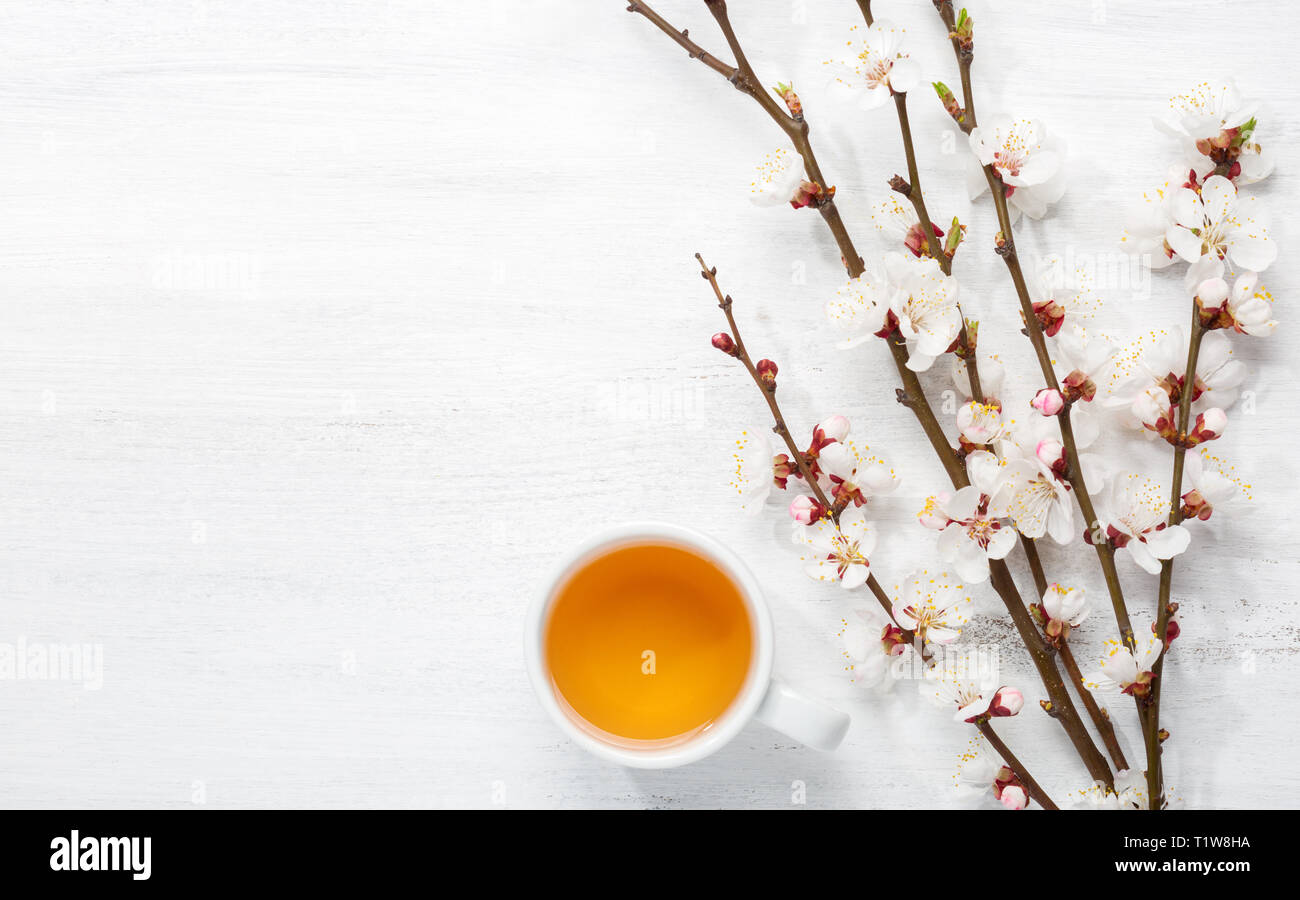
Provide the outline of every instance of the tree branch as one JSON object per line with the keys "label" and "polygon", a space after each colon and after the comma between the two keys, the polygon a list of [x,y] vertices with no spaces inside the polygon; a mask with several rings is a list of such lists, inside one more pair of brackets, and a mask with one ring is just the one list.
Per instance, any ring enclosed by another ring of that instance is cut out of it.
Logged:
{"label": "tree branch", "polygon": [[705,51],[690,39],[688,30],[684,29],[679,31],[648,6],[635,0],[630,0],[626,11],[642,15],[688,52],[691,58],[697,59],[735,84],[738,70]]}
{"label": "tree branch", "polygon": [[[823,490],[812,472],[805,455],[794,442],[775,396],[775,387],[765,384],[746,349],[732,310],[732,298],[722,292],[716,279],[717,267],[708,267],[700,254],[696,252],[695,256],[701,267],[703,276],[709,283],[725,316],[736,347],[736,356],[744,366],[766,401],[775,423],[773,429],[783,440],[787,448],[789,457],[795,462],[804,481],[818,501],[838,525],[839,513]],[[900,629],[908,643],[916,643],[914,631],[900,627],[893,615],[892,603],[872,572],[868,577],[868,586],[893,624]]]}
{"label": "tree branch", "polygon": [[[1162,561],[1155,632],[1164,645],[1152,671],[1154,676],[1146,717],[1143,725],[1148,762],[1147,781],[1150,809],[1160,809],[1163,802],[1162,752],[1159,719],[1161,689],[1163,684],[1163,662],[1168,650],[1167,634],[1169,622],[1173,567],[1173,559]],[[1178,414],[1178,435],[1185,435],[1191,423],[1192,387],[1195,382],[1200,346],[1205,330],[1201,323],[1198,308],[1193,300],[1191,331],[1183,389],[1181,393]],[[1185,459],[1187,447],[1181,443],[1175,446],[1168,523],[1177,526],[1183,521],[1181,501]]]}

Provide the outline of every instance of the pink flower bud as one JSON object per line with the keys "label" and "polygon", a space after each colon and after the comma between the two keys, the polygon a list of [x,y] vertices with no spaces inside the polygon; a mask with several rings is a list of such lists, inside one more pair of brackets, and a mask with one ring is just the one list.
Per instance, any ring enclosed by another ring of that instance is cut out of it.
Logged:
{"label": "pink flower bud", "polygon": [[842,415],[833,415],[817,426],[826,441],[845,441],[850,431],[850,421]]}
{"label": "pink flower bud", "polygon": [[1095,396],[1097,388],[1095,382],[1085,373],[1080,370],[1073,370],[1062,382],[1068,399],[1072,402],[1080,400],[1090,402]]}
{"label": "pink flower bud", "polygon": [[773,484],[783,490],[787,488],[787,483],[790,477],[797,476],[796,467],[787,454],[782,453],[773,456]]}
{"label": "pink flower bud", "polygon": [[791,517],[797,522],[804,525],[811,525],[818,521],[826,512],[825,508],[815,499],[806,495],[798,495],[791,503],[789,510]]}
{"label": "pink flower bud", "polygon": [[[910,227],[905,237],[905,246],[914,256],[921,257],[923,254],[929,256],[935,255],[930,251],[929,244],[922,227],[919,223]],[[937,225],[931,224],[931,228],[935,238],[942,238],[945,234]]]}
{"label": "pink flower bud", "polygon": [[1024,704],[1024,696],[1017,688],[1004,686],[997,691],[989,707],[988,714],[992,717],[1006,717],[1018,715]]}
{"label": "pink flower bud", "polygon": [[717,349],[729,355],[734,356],[738,353],[736,345],[731,335],[724,332],[714,334],[711,341],[713,346]]}
{"label": "pink flower bud", "polygon": [[1193,489],[1182,495],[1182,501],[1181,514],[1184,519],[1192,519],[1207,520],[1211,517],[1213,510],[1212,506],[1197,489]]}
{"label": "pink flower bud", "polygon": [[1064,447],[1059,441],[1049,438],[1040,441],[1036,448],[1036,456],[1045,466],[1054,471],[1059,468],[1063,471],[1066,458],[1066,452]]}
{"label": "pink flower bud", "polygon": [[1045,416],[1054,416],[1059,414],[1064,407],[1064,400],[1062,394],[1056,389],[1045,388],[1039,391],[1031,402],[1031,406]]}
{"label": "pink flower bud", "polygon": [[1026,808],[1028,804],[1028,795],[1024,788],[1017,784],[1011,784],[1001,790],[998,798],[1004,807],[1011,810],[1021,810]]}
{"label": "pink flower bud", "polygon": [[1053,300],[1039,301],[1033,304],[1033,310],[1046,336],[1053,337],[1058,333],[1065,319],[1065,310]]}
{"label": "pink flower bud", "polygon": [[791,206],[796,209],[820,205],[834,197],[835,187],[824,188],[817,183],[803,180],[795,191],[790,201]]}
{"label": "pink flower bud", "polygon": [[762,383],[770,390],[775,388],[776,384],[776,377],[778,370],[777,364],[773,361],[769,359],[760,359],[756,365],[756,370]]}
{"label": "pink flower bud", "polygon": [[1189,443],[1196,444],[1215,439],[1221,436],[1226,428],[1227,420],[1226,413],[1220,408],[1215,407],[1207,410],[1197,416],[1194,428],[1188,436]]}
{"label": "pink flower bud", "polygon": [[1168,621],[1166,628],[1166,636],[1164,642],[1166,647],[1172,644],[1175,639],[1181,634],[1181,627],[1176,619],[1172,619]]}

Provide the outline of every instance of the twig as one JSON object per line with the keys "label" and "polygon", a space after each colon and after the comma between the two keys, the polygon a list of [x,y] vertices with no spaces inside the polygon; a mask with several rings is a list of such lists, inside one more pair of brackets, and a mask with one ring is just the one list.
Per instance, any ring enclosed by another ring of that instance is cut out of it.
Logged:
{"label": "twig", "polygon": [[975,720],[977,728],[1025,787],[1030,797],[1046,810],[1058,810],[1057,806],[1029,773],[1027,769],[994,731],[986,716]]}
{"label": "twig", "polygon": [[[695,257],[700,264],[702,275],[709,283],[725,316],[736,347],[736,356],[744,366],[766,401],[775,423],[773,429],[783,440],[804,481],[822,506],[837,524],[840,514],[823,490],[812,472],[805,455],[794,442],[775,396],[775,387],[765,384],[746,349],[733,313],[731,297],[723,293],[716,279],[717,269],[707,265],[700,254],[696,252]],[[873,574],[869,572],[867,583],[891,622],[899,627],[908,643],[915,643],[914,631],[900,627],[893,615],[892,602]]]}
{"label": "twig", "polygon": [[958,63],[963,91],[964,117],[959,126],[967,134],[977,126],[972,80],[970,74],[974,50],[963,47],[961,42],[955,35],[956,21],[951,0],[934,0],[933,4],[949,32],[951,43]]}
{"label": "twig", "polygon": [[[935,235],[932,221],[925,203],[906,104],[906,92],[893,94],[909,174],[907,183],[898,184],[897,176],[893,188],[910,200],[917,215],[929,255],[936,261],[945,275],[951,275],[952,261],[939,243]],[[958,307],[961,318],[960,345],[968,351],[964,360],[968,375],[972,398],[980,403],[986,402],[979,377],[977,355],[974,351],[965,317]],[[857,0],[868,27],[874,24],[870,0]]]}
{"label": "twig", "polygon": [[[1163,801],[1162,755],[1159,716],[1164,656],[1168,651],[1167,631],[1169,622],[1173,567],[1173,558],[1162,562],[1159,586],[1158,605],[1155,633],[1164,645],[1152,669],[1154,677],[1148,701],[1147,715],[1143,725],[1148,762],[1147,783],[1150,809],[1159,809]],[[1192,398],[1200,347],[1205,330],[1201,323],[1198,309],[1193,301],[1191,332],[1183,387],[1180,396],[1178,415],[1178,434],[1181,439],[1190,427]],[[1183,521],[1181,496],[1187,446],[1181,442],[1174,447],[1174,456],[1169,518],[1169,526],[1178,525]]]}
{"label": "twig", "polygon": [[[688,29],[677,30],[652,9],[636,0],[630,0],[627,11],[642,15],[688,52],[690,58],[697,59],[736,85],[738,70],[705,51],[690,39]],[[743,90],[747,89],[738,85]]]}

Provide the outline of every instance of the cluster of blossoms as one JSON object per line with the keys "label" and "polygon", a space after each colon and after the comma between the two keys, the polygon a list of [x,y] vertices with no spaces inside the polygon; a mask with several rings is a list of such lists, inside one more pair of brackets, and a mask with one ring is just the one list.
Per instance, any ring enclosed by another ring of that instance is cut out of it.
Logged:
{"label": "cluster of blossoms", "polygon": [[873,337],[890,339],[896,336],[906,342],[909,355],[908,367],[915,371],[927,371],[940,355],[958,350],[963,321],[958,301],[959,287],[956,279],[944,273],[935,258],[894,251],[886,254],[878,265],[849,280],[827,304],[826,315],[844,334],[840,347],[851,348]]}
{"label": "cluster of blossoms", "polygon": [[[941,650],[959,640],[973,604],[963,585],[983,583],[1018,544],[1050,536],[1056,544],[1105,543],[1151,574],[1190,547],[1193,534],[1181,521],[1205,520],[1241,491],[1229,468],[1202,447],[1222,435],[1246,369],[1233,355],[1229,335],[1266,336],[1274,331],[1273,300],[1259,276],[1277,256],[1259,200],[1238,190],[1268,176],[1273,156],[1257,142],[1255,110],[1229,85],[1205,85],[1175,99],[1158,127],[1177,142],[1178,158],[1159,187],[1146,195],[1123,241],[1156,268],[1187,263],[1183,283],[1197,316],[1191,336],[1174,329],[1138,342],[1138,351],[1124,352],[1092,326],[1101,305],[1086,272],[1067,272],[1059,256],[1031,261],[1021,294],[1027,326],[1035,320],[1050,356],[1039,355],[1050,385],[1009,406],[1000,359],[977,345],[978,323],[965,318],[951,264],[966,226],[923,224],[924,210],[892,196],[874,205],[873,221],[886,242],[886,252],[839,288],[824,310],[846,350],[882,339],[906,348],[907,368],[927,372],[943,356],[951,357],[951,381],[966,400],[956,408],[957,453],[968,484],[930,496],[916,515],[921,526],[936,533],[936,554],[955,574],[918,569],[885,591],[876,581],[871,559],[879,543],[871,503],[899,486],[894,469],[852,439],[848,419],[836,414],[819,423],[796,459],[763,434],[747,432],[737,443],[733,483],[747,512],[757,512],[777,490],[788,492],[792,538],[807,576],[854,590],[870,584],[884,612],[864,612],[841,632],[855,683],[892,688],[904,662],[921,669],[921,693],[983,731],[990,719],[1018,715],[1026,698],[992,674],[966,671]],[[954,93],[936,82],[935,91],[969,138],[972,198],[995,186],[1011,219],[1043,217],[1065,191],[1065,145],[1038,120],[991,116],[969,129]],[[879,107],[919,84],[919,68],[906,52],[899,27],[877,21],[854,35],[843,58],[829,61],[834,90],[853,92],[864,110]],[[1078,681],[1091,692],[1117,691],[1146,702],[1156,682],[1160,659],[1179,632],[1176,603],[1167,604],[1156,622],[1128,643],[1109,641],[1096,671]],[[1140,472],[1109,471],[1089,449],[1100,435],[1106,412],[1118,412],[1149,437],[1163,439],[1184,455],[1182,503],[1172,510],[1166,486]],[[830,203],[835,189],[809,182],[799,156],[780,150],[766,157],[751,187],[756,203],[800,209]],[[1029,610],[1047,645],[1061,652],[1090,613],[1085,589],[1052,582]],[[979,738],[960,766],[958,782],[990,790],[1006,808],[1025,809],[1031,793],[1020,777]],[[1148,805],[1143,773],[1121,770],[1112,784],[1097,783],[1079,793],[1079,804],[1126,809]],[[776,364],[763,359],[750,371],[769,391],[775,388]],[[963,9],[949,37],[969,50],[971,21]],[[788,84],[775,89],[794,117],[802,116],[802,103]],[[729,334],[718,334],[713,345],[734,356],[739,353]],[[1094,498],[1098,520],[1082,522],[1075,507],[1091,511]],[[909,186],[896,176],[894,190],[907,198]]]}

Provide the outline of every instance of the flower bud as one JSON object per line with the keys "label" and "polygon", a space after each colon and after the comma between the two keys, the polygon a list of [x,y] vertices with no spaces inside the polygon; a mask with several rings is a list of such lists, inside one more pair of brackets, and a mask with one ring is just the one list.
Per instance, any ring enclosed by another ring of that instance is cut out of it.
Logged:
{"label": "flower bud", "polygon": [[1031,402],[1031,406],[1045,416],[1056,416],[1064,409],[1064,399],[1059,390],[1046,388],[1039,391]]}
{"label": "flower bud", "polygon": [[1042,464],[1058,475],[1063,474],[1066,463],[1066,452],[1064,447],[1060,442],[1053,439],[1048,438],[1040,441],[1036,448],[1036,456]]}
{"label": "flower bud", "polygon": [[1166,630],[1165,646],[1167,647],[1172,644],[1175,639],[1181,634],[1181,628],[1179,624],[1176,620],[1171,620],[1167,623]]}
{"label": "flower bud", "polygon": [[787,488],[788,479],[793,476],[797,476],[796,467],[787,454],[783,453],[773,456],[773,475],[774,485],[783,490]]}
{"label": "flower bud", "polygon": [[[1167,649],[1181,633],[1181,627],[1178,621],[1177,614],[1180,605],[1176,602],[1170,602],[1167,606],[1168,618],[1167,616],[1165,635],[1162,641]],[[1152,622],[1153,635],[1156,629],[1156,623]]]}
{"label": "flower bud", "polygon": [[971,51],[973,47],[973,17],[969,15],[968,11],[963,7],[955,18],[954,28],[949,34],[950,38],[956,40],[962,51]]}
{"label": "flower bud", "polygon": [[892,624],[888,624],[883,627],[881,637],[881,644],[886,656],[893,657],[900,656],[911,645],[902,629]]}
{"label": "flower bud", "polygon": [[833,415],[819,424],[817,427],[826,441],[845,441],[850,431],[850,421],[842,415]]}
{"label": "flower bud", "polygon": [[776,386],[776,376],[778,372],[778,368],[776,363],[769,359],[760,359],[756,365],[756,371],[762,383],[770,390],[774,390]]}
{"label": "flower bud", "polygon": [[1182,495],[1182,501],[1181,514],[1184,519],[1192,519],[1207,520],[1211,517],[1213,510],[1212,506],[1197,489],[1193,489]]}
{"label": "flower bud", "polygon": [[733,357],[738,355],[738,350],[734,340],[731,335],[724,332],[720,332],[712,336],[711,343],[717,349]]}
{"label": "flower bud", "polygon": [[836,190],[834,186],[825,188],[814,182],[804,180],[799,184],[790,200],[791,206],[796,209],[819,205],[833,198]]}
{"label": "flower bud", "polygon": [[1187,437],[1189,444],[1196,444],[1216,439],[1222,435],[1226,427],[1227,421],[1226,413],[1221,408],[1213,407],[1198,415],[1193,430]]}
{"label": "flower bud", "polygon": [[1223,278],[1212,278],[1201,282],[1196,289],[1195,300],[1202,310],[1209,311],[1217,311],[1227,301],[1229,294],[1229,286]]}
{"label": "flower bud", "polygon": [[950,258],[954,256],[964,236],[967,227],[960,223],[958,217],[954,216],[946,239],[943,246],[943,253]]}
{"label": "flower bud", "polygon": [[798,96],[794,91],[791,84],[779,82],[773,89],[776,94],[783,99],[792,117],[800,117],[803,113],[801,103]]}
{"label": "flower bud", "polygon": [[945,109],[958,124],[964,122],[965,112],[958,102],[956,97],[950,88],[942,82],[933,82],[932,84]]}
{"label": "flower bud", "polygon": [[998,798],[1004,807],[1011,810],[1021,810],[1026,808],[1028,804],[1028,795],[1024,788],[1017,784],[1009,784],[999,792]]}
{"label": "flower bud", "polygon": [[995,796],[1006,808],[1015,810],[1024,809],[1028,804],[1028,796],[1027,791],[1017,776],[1009,767],[1004,765],[998,771],[995,775],[992,786]]}
{"label": "flower bud", "polygon": [[1033,303],[1033,310],[1046,336],[1053,337],[1058,333],[1065,320],[1066,312],[1064,308],[1054,300],[1049,299]]}
{"label": "flower bud", "polygon": [[1063,379],[1063,384],[1067,398],[1072,402],[1080,400],[1090,402],[1095,397],[1097,388],[1095,383],[1086,373],[1076,369]]}
{"label": "flower bud", "polygon": [[[931,249],[930,244],[921,225],[919,223],[910,227],[905,236],[904,241],[906,247],[915,257],[930,256],[935,255]],[[932,223],[931,228],[934,238],[939,239],[943,238],[944,232],[936,225]]]}
{"label": "flower bud", "polygon": [[816,499],[806,495],[798,495],[791,503],[789,510],[791,517],[797,522],[804,525],[812,525],[826,514],[826,510]]}
{"label": "flower bud", "polygon": [[989,707],[988,714],[992,717],[1008,717],[1017,715],[1023,707],[1024,703],[1023,694],[1017,688],[1005,686],[997,691]]}

